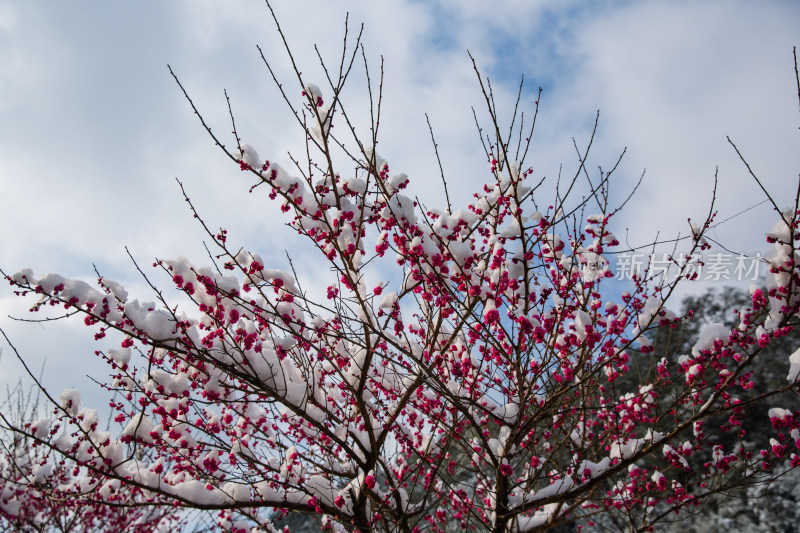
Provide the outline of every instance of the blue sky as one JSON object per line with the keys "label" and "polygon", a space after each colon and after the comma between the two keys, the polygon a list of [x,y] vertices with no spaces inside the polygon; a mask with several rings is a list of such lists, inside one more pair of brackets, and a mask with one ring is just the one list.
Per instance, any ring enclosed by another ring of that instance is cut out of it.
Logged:
{"label": "blue sky", "polygon": [[[332,2],[297,0],[273,4],[306,79],[323,85],[313,46],[316,42],[325,58],[338,59],[346,11],[353,29],[365,23],[364,43],[374,73],[381,55],[386,65],[383,134],[379,149],[394,171],[409,173],[412,191],[431,206],[441,203],[441,185],[423,113],[430,115],[457,207],[488,177],[469,108],[483,112],[482,100],[467,52],[473,53],[483,73],[491,77],[500,109],[509,110],[522,73],[528,82],[524,100],[530,105],[540,84],[545,89],[531,161],[537,178],[576,168],[572,139],[585,143],[597,109],[602,113],[592,168],[610,166],[623,148],[629,149],[613,186],[622,198],[646,167],[645,184],[614,230],[636,244],[686,231],[686,218],[705,215],[716,166],[720,176],[719,208],[721,220],[763,199],[725,139],[729,134],[777,198],[788,199],[796,187],[799,167],[797,99],[791,53],[800,40],[800,8],[796,1],[617,1],[585,2],[556,0]],[[247,195],[248,184],[208,139],[166,70],[170,63],[217,133],[229,132],[223,88],[230,94],[243,140],[288,168],[287,150],[299,151],[302,141],[257,54],[258,43],[299,101],[299,94],[265,4],[257,0],[204,0],[119,2],[0,1],[0,257],[0,267],[9,272],[23,267],[91,279],[93,263],[106,275],[141,290],[124,245],[146,266],[156,257],[186,255],[203,262],[202,229],[191,219],[174,180],[179,177],[211,226],[225,225],[240,243],[285,266],[283,250],[292,245],[273,205],[261,195]],[[86,372],[100,376],[82,325],[30,326],[7,320],[7,314],[24,315],[25,304],[0,291],[0,322],[36,367],[47,357],[46,381],[55,388],[86,384]],[[751,253],[765,248],[762,237],[775,220],[763,206],[720,227],[714,235],[734,249]],[[0,364],[0,380],[8,382],[20,373],[6,348]],[[365,90],[355,78],[349,103],[355,114]]]}

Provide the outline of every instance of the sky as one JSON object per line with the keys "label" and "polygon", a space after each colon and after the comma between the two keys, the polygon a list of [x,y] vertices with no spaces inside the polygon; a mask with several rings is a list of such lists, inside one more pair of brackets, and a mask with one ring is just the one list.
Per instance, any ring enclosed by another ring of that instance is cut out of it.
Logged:
{"label": "sky", "polygon": [[[383,113],[379,151],[394,171],[410,175],[410,191],[430,206],[443,206],[441,182],[424,115],[430,118],[455,206],[464,206],[489,175],[473,121],[472,107],[486,125],[485,107],[469,53],[483,75],[490,78],[501,119],[508,120],[522,74],[526,81],[521,105],[530,112],[539,86],[544,88],[530,162],[536,179],[576,171],[574,141],[584,147],[599,109],[600,119],[589,169],[610,168],[624,148],[626,153],[612,186],[615,199],[623,199],[645,171],[644,183],[612,229],[629,244],[638,245],[688,232],[687,218],[705,217],[718,171],[718,221],[761,203],[765,198],[726,139],[729,135],[779,204],[793,199],[800,167],[798,98],[791,49],[800,43],[800,5],[794,0],[720,1],[414,0],[328,2],[319,0],[274,1],[273,7],[304,78],[325,87],[314,45],[328,62],[339,62],[347,12],[351,39],[364,23],[363,43],[373,82],[383,57]],[[255,46],[259,45],[291,97],[300,102],[300,90],[265,2],[257,0],[143,0],[139,2],[0,1],[0,268],[11,273],[24,267],[92,280],[94,268],[149,298],[125,248],[145,267],[154,259],[186,255],[198,263],[205,261],[204,235],[181,197],[178,178],[211,228],[225,226],[234,239],[285,269],[285,250],[296,247],[275,206],[261,193],[247,194],[250,182],[215,148],[166,68],[169,63],[214,131],[231,141],[225,91],[230,96],[240,136],[265,158],[291,167],[287,152],[302,155],[302,133],[297,129]],[[89,330],[77,323],[24,324],[8,316],[24,317],[29,304],[0,289],[0,323],[34,370],[44,366],[43,382],[55,391],[68,386],[91,387],[86,374],[102,379],[104,370],[94,362]],[[777,220],[764,203],[714,229],[713,237],[732,250],[750,254],[767,249],[762,236]],[[363,75],[356,73],[347,92],[347,102],[357,120],[367,116]],[[13,383],[23,372],[6,345],[0,359],[0,384]],[[314,261],[301,264],[301,274],[313,274]]]}

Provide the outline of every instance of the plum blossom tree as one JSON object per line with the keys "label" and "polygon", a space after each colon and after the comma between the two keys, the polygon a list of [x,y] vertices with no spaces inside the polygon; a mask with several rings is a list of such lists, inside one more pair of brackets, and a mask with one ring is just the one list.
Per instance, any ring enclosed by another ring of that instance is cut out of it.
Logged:
{"label": "plum blossom tree", "polygon": [[[139,505],[137,491],[119,482],[111,482],[99,487],[86,481],[79,466],[72,461],[47,453],[46,449],[21,433],[5,433],[0,442],[0,529],[7,531],[32,532],[92,532],[115,533],[121,531],[143,533],[174,531],[182,526],[183,520],[174,509]],[[8,396],[1,409],[5,421],[13,420],[15,426],[37,435],[48,434],[50,421],[45,417],[36,418],[39,408],[38,395],[23,389],[20,383]]]}
{"label": "plum blossom tree", "polygon": [[[106,388],[116,394],[110,404],[118,432],[100,430],[97,412],[83,405],[78,390],[47,397],[55,406],[51,420],[19,425],[4,416],[4,423],[37,447],[37,461],[66,461],[77,469],[63,492],[92,488],[95,501],[118,505],[201,509],[227,531],[277,531],[274,522],[290,511],[309,514],[331,531],[536,531],[567,523],[644,530],[719,493],[770,480],[780,465],[800,465],[800,412],[775,405],[761,416],[771,419],[774,432],[770,447],[726,446],[707,436],[706,420],[724,418],[720,431],[738,433],[747,406],[798,386],[800,351],[790,356],[786,380],[755,389],[748,373],[763,349],[797,325],[800,298],[797,244],[800,196],[787,211],[774,204],[777,221],[769,234],[767,290],[754,290],[735,327],[704,325],[687,355],[661,359],[631,380],[631,359],[658,352],[649,333],[693,320],[690,313],[678,316],[666,307],[678,284],[693,278],[692,264],[673,257],[678,276],[668,281],[638,275],[626,293],[614,292],[611,265],[615,253],[626,250],[612,232],[621,206],[611,206],[609,189],[615,166],[592,177],[586,167],[591,139],[581,152],[573,179],[557,183],[551,196],[526,162],[538,111],[538,97],[530,120],[520,109],[522,88],[509,126],[501,126],[490,85],[475,69],[486,100],[490,127],[478,130],[487,161],[487,183],[467,206],[427,208],[406,193],[412,178],[394,171],[376,150],[382,103],[382,72],[376,83],[361,52],[369,92],[370,134],[363,136],[341,96],[359,56],[361,36],[345,32],[345,48],[335,69],[325,68],[328,95],[302,76],[289,52],[297,79],[296,92],[279,81],[269,61],[261,54],[306,140],[307,156],[289,171],[239,139],[232,111],[233,139],[229,146],[213,132],[176,76],[176,80],[216,146],[252,181],[251,192],[264,191],[278,203],[292,231],[309,242],[324,263],[327,289],[316,295],[294,272],[271,268],[259,254],[235,245],[225,229],[212,230],[184,192],[185,200],[217,249],[206,267],[183,257],[155,261],[156,275],[136,266],[152,289],[151,302],[132,298],[122,286],[98,274],[97,286],[55,274],[38,276],[28,269],[5,276],[18,294],[37,298],[33,311],[55,307],[82,314],[101,344],[122,336],[120,345],[96,352],[112,369]],[[705,234],[714,223],[713,197],[707,214],[678,245],[689,258],[711,247]],[[25,494],[3,491],[2,506],[10,517]],[[114,501],[115,490],[124,488],[131,500]],[[165,277],[176,289],[170,293],[155,276]],[[582,197],[575,197],[582,182],[589,184]]]}

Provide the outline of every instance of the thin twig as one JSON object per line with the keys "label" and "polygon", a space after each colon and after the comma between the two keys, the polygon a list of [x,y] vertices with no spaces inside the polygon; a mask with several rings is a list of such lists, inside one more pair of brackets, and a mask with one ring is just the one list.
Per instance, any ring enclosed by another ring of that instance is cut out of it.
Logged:
{"label": "thin twig", "polygon": [[425,113],[426,120],[429,130],[437,161],[438,164],[443,185],[447,204],[449,213],[452,213],[452,206],[449,195],[447,183],[444,173],[440,157],[438,150],[438,145],[435,140],[433,130],[427,113]]}

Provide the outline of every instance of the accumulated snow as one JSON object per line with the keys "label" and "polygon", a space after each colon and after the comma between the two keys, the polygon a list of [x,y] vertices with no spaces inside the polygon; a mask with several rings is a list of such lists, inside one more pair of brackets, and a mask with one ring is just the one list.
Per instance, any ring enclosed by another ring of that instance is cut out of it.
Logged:
{"label": "accumulated snow", "polygon": [[701,351],[713,349],[715,341],[719,340],[726,344],[729,342],[730,334],[730,329],[720,323],[711,323],[704,326],[700,333],[697,341],[692,348],[692,355],[697,356],[701,355]]}
{"label": "accumulated snow", "polygon": [[659,438],[657,434],[649,432],[644,438],[638,439],[636,438],[630,439],[623,443],[615,442],[611,445],[611,450],[609,456],[612,459],[618,458],[621,459],[626,459],[632,457],[644,446],[647,441]]}
{"label": "accumulated snow", "polygon": [[46,418],[41,418],[31,425],[31,430],[32,434],[37,438],[44,439],[48,434],[50,430],[50,420]]}
{"label": "accumulated snow", "polygon": [[590,316],[585,312],[579,309],[576,312],[575,318],[576,334],[580,340],[585,340],[587,332],[587,326],[592,326],[592,321]]}
{"label": "accumulated snow", "polygon": [[798,349],[789,357],[790,369],[789,373],[787,376],[787,380],[794,382],[800,378],[800,349]]}
{"label": "accumulated snow", "polygon": [[154,309],[154,304],[150,303],[140,304],[137,299],[124,304],[124,310],[125,316],[131,320],[136,328],[141,330],[147,334],[149,338],[156,340],[162,340],[174,336],[175,330],[175,320],[167,311]]}
{"label": "accumulated snow", "polygon": [[233,500],[230,496],[218,488],[211,486],[211,491],[205,482],[195,479],[191,479],[172,485],[162,485],[161,489],[170,494],[177,497],[199,505],[220,505]]}
{"label": "accumulated snow", "polygon": [[386,294],[383,298],[378,308],[385,309],[390,309],[394,306],[398,299],[398,293],[393,291]]}
{"label": "accumulated snow", "polygon": [[60,396],[60,399],[63,406],[69,415],[75,416],[80,409],[82,403],[80,392],[75,389],[65,389]]}
{"label": "accumulated snow", "polygon": [[134,437],[144,442],[152,442],[151,432],[155,431],[155,425],[149,418],[141,413],[139,413],[133,417],[123,431],[122,436],[125,437]]}
{"label": "accumulated snow", "polygon": [[241,143],[241,150],[236,151],[235,155],[239,161],[243,162],[251,167],[258,170],[261,166],[261,161],[257,152],[253,147],[245,143]]}
{"label": "accumulated snow", "polygon": [[792,412],[786,409],[782,408],[771,408],[768,412],[768,416],[770,419],[774,418],[779,419],[783,419],[792,416]]}
{"label": "accumulated snow", "polygon": [[127,365],[130,361],[132,353],[131,348],[123,348],[118,350],[114,349],[109,350],[109,355],[112,360],[116,363],[121,366]]}

